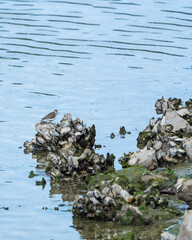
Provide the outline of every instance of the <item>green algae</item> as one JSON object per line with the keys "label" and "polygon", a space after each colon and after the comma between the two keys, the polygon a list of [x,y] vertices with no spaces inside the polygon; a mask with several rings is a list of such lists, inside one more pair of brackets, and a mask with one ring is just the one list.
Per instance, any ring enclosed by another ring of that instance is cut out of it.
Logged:
{"label": "green algae", "polygon": [[38,176],[38,174],[35,174],[33,170],[32,169],[29,173],[29,174],[28,178],[32,178],[36,176]]}
{"label": "green algae", "polygon": [[103,181],[107,181],[109,186],[110,185],[114,183],[120,184],[119,185],[124,188],[130,189],[133,191],[141,191],[144,189],[142,184],[140,183],[141,177],[144,173],[145,174],[150,172],[147,170],[142,166],[132,166],[132,167],[121,169],[123,170],[113,171],[115,170],[110,170],[104,173],[99,173],[94,176],[88,177],[86,181],[86,182],[88,185],[88,187],[96,187],[103,188],[104,186],[102,185]]}

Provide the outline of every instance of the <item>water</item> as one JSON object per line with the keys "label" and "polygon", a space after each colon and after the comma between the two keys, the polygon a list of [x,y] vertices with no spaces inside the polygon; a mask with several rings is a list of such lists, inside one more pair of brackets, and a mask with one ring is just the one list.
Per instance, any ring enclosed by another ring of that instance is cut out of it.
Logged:
{"label": "water", "polygon": [[[80,239],[98,239],[92,229],[96,226],[93,221],[87,231],[83,232],[78,230],[78,224],[73,222],[71,210],[71,202],[75,196],[62,198],[62,191],[54,191],[49,178],[42,169],[36,168],[36,160],[29,155],[25,155],[20,147],[25,140],[30,140],[35,134],[34,126],[43,116],[54,109],[59,109],[60,117],[69,111],[75,117],[80,117],[88,125],[95,124],[97,132],[96,142],[104,147],[97,152],[105,154],[109,151],[115,154],[118,159],[123,153],[136,150],[136,138],[140,130],[144,129],[151,117],[155,116],[154,105],[156,99],[162,96],[169,97],[181,97],[184,101],[191,98],[192,83],[192,65],[191,61],[192,51],[192,12],[191,1],[140,1],[128,2],[124,0],[97,0],[66,1],[38,0],[34,1],[0,0],[0,9],[0,131],[1,135],[0,142],[1,149],[0,162],[0,233],[1,239]],[[120,126],[125,126],[132,134],[121,139],[118,133]],[[123,232],[123,228],[106,225],[103,232],[107,230],[112,233]],[[36,184],[43,176],[47,182],[44,189]],[[74,187],[71,191],[75,194],[84,193],[83,189],[78,189]],[[27,177],[32,169],[38,176],[31,179]],[[57,211],[53,209],[62,203],[66,204]],[[114,140],[109,137],[113,131],[116,136]],[[116,160],[116,169],[121,168]]]}

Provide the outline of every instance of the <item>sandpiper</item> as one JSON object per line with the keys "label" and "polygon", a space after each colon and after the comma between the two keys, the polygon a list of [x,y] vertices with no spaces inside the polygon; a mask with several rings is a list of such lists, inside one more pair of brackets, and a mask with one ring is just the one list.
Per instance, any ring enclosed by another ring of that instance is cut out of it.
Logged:
{"label": "sandpiper", "polygon": [[43,116],[42,120],[49,121],[53,121],[56,117],[58,113],[58,110],[53,110],[55,111],[48,113],[44,118]]}

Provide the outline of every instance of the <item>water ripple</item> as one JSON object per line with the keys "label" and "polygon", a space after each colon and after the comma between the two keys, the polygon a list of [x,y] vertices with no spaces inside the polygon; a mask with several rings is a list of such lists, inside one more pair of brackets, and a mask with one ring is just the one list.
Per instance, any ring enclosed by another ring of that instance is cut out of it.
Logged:
{"label": "water ripple", "polygon": [[[192,41],[191,29],[192,25],[192,8],[189,1],[182,0],[178,1],[160,0],[149,1],[101,0],[0,0],[0,6],[0,89],[1,111],[0,128],[1,136],[0,141],[2,161],[0,166],[4,170],[0,176],[0,184],[1,199],[11,211],[0,215],[2,239],[20,239],[22,234],[22,239],[42,239],[42,226],[49,239],[87,239],[96,239],[100,240],[106,238],[105,234],[94,235],[94,231],[89,231],[87,236],[86,228],[78,233],[75,229],[82,229],[81,222],[74,228],[68,226],[73,225],[71,212],[63,214],[62,210],[57,214],[50,210],[46,216],[39,210],[46,206],[52,206],[58,202],[62,204],[70,199],[65,196],[61,201],[61,192],[52,193],[48,183],[44,190],[35,189],[33,180],[26,180],[29,172],[36,169],[36,164],[30,155],[25,156],[17,149],[24,141],[34,136],[34,126],[42,114],[57,108],[62,115],[68,112],[82,119],[89,125],[95,124],[97,129],[96,142],[106,147],[99,150],[102,155],[112,151],[118,160],[122,153],[136,150],[136,139],[140,130],[144,129],[150,117],[154,115],[153,106],[155,100],[163,95],[167,97],[179,97],[185,101],[191,97],[192,85],[191,71]],[[121,125],[132,131],[128,138],[111,140],[109,136],[111,132],[117,133]],[[109,233],[109,238],[118,232],[107,225],[103,229],[104,234]],[[94,229],[95,225],[89,221],[90,229]],[[120,168],[116,160],[115,167]],[[17,205],[23,208],[13,208]],[[43,177],[47,177],[43,170]],[[124,231],[118,226],[120,232]],[[50,222],[58,223],[51,225]]]}

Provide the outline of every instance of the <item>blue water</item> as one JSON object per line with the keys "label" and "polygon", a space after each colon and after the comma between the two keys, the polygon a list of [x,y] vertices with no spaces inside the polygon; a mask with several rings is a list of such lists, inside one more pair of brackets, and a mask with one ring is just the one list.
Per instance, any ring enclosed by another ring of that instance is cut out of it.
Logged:
{"label": "blue water", "polygon": [[[0,162],[0,239],[56,239],[100,239],[104,236],[97,237],[92,230],[88,237],[76,230],[77,226],[73,222],[71,210],[71,203],[75,197],[62,199],[62,193],[52,194],[49,177],[43,171],[36,168],[37,161],[29,155],[25,155],[20,147],[24,141],[31,139],[35,133],[35,124],[46,114],[55,109],[59,110],[61,119],[63,114],[70,112],[74,118],[79,117],[88,125],[95,124],[97,133],[96,142],[104,147],[97,151],[102,154],[109,152],[114,153],[116,157],[115,167],[119,169],[118,159],[123,153],[136,150],[136,138],[140,130],[144,129],[151,117],[155,116],[154,105],[156,99],[162,97],[181,97],[184,101],[192,97],[192,12],[191,1],[140,1],[128,2],[124,0],[100,0],[63,1],[41,0],[31,1],[1,0],[0,5],[0,140],[1,151]],[[132,134],[121,139],[118,133],[120,126],[125,126]],[[43,178],[48,182],[43,190],[40,186],[36,186],[35,182]],[[36,178],[29,179],[28,175],[31,170],[39,174]],[[64,202],[65,206],[56,212],[53,208]],[[116,136],[114,140],[109,137],[112,131]],[[2,208],[9,207],[9,211]],[[43,211],[42,207],[49,207]]]}

